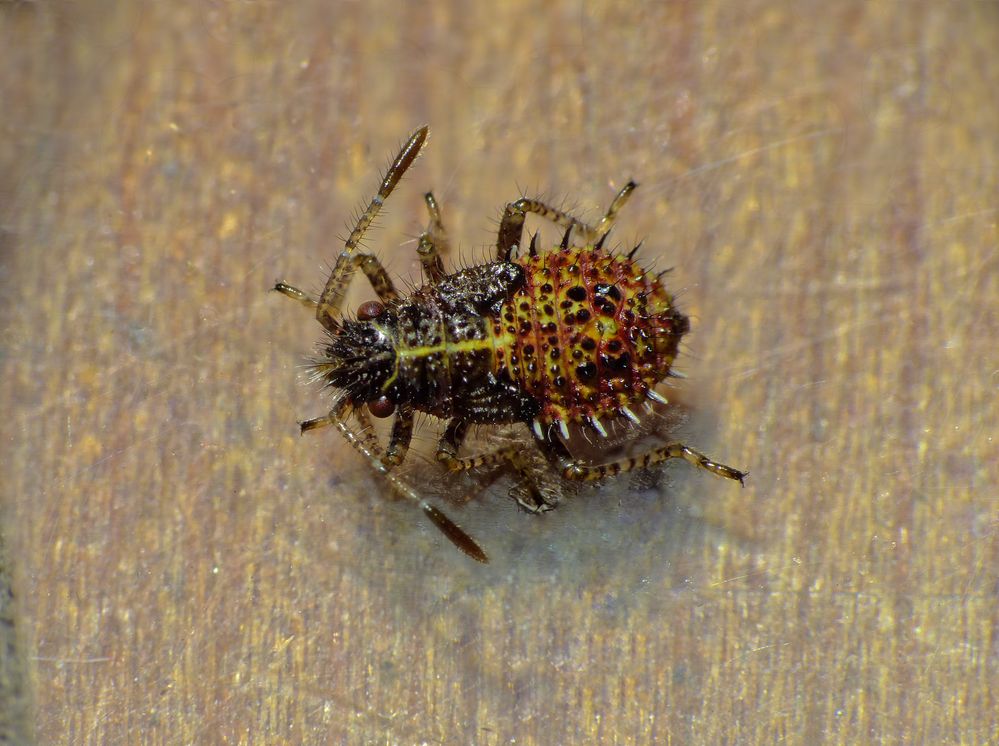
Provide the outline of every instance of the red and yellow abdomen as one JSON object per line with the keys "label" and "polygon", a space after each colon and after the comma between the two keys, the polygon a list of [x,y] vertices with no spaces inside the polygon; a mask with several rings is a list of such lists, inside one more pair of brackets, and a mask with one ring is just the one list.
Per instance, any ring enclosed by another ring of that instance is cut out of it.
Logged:
{"label": "red and yellow abdomen", "polygon": [[689,327],[688,319],[674,308],[672,299],[655,276],[625,256],[613,256],[592,247],[574,247],[514,260],[524,269],[524,286],[503,304],[492,330],[498,372],[504,372],[538,402],[540,422],[574,422],[616,415],[621,408],[643,397],[658,382],[668,376],[680,339]]}

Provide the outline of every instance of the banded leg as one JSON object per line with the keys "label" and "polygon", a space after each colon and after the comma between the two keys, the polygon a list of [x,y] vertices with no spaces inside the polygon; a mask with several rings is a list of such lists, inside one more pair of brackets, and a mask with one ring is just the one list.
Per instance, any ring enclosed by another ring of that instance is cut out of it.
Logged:
{"label": "banded leg", "polygon": [[355,250],[387,198],[416,159],[425,143],[428,135],[428,127],[424,126],[415,131],[400,151],[385,175],[378,190],[347,239],[317,304],[316,313],[317,320],[331,332],[337,329],[337,317],[341,312],[345,293],[354,270],[359,263],[369,278],[368,269],[372,269],[375,275],[387,279],[384,270],[374,257],[367,261],[362,254],[355,258]]}
{"label": "banded leg", "polygon": [[376,294],[384,304],[400,298],[390,277],[378,258],[368,253],[354,255],[350,260],[350,268],[348,272],[350,274],[359,267],[368,279]]}
{"label": "banded leg", "polygon": [[[323,422],[307,429],[333,424],[350,445],[369,461],[372,467],[384,477],[399,495],[416,504],[443,534],[460,550],[477,561],[488,564],[488,557],[478,544],[443,512],[431,504],[398,476],[390,472],[390,467],[383,460],[378,444],[370,430],[360,433],[350,426],[349,419],[351,408],[349,400],[344,399],[324,418],[320,418],[308,422]],[[353,410],[360,422],[370,424],[366,414],[358,415],[362,410]]]}
{"label": "banded leg", "polygon": [[358,422],[360,428],[355,434],[365,447],[379,458],[386,470],[390,470],[404,461],[410,447],[414,425],[414,410],[410,407],[400,408],[395,417],[388,446],[383,450],[375,435],[370,416],[364,407],[353,407],[341,414],[334,410],[325,416],[300,422],[300,434],[328,426],[337,424],[337,417],[345,417],[352,413]]}
{"label": "banded leg", "polygon": [[[382,448],[377,439],[370,416],[364,407],[353,407],[350,411],[358,422],[357,436],[369,450],[381,457]],[[335,424],[334,413],[330,412],[322,417],[310,419],[299,423],[301,434]]]}
{"label": "banded leg", "polygon": [[490,452],[473,457],[458,458],[457,453],[467,433],[467,423],[456,418],[449,423],[439,442],[436,458],[450,472],[466,471],[485,466],[508,464],[517,472],[520,478],[520,484],[526,491],[531,503],[517,497],[517,501],[527,512],[538,513],[553,509],[556,504],[544,498],[542,491],[538,487],[526,461],[521,454],[521,447],[513,445],[502,447]]}
{"label": "banded leg", "polygon": [[[381,301],[385,303],[398,299],[399,296],[389,275],[378,259],[372,254],[365,253],[355,255],[349,259],[349,274],[359,268],[363,271]],[[300,289],[280,281],[275,284],[273,289],[301,303],[306,307],[313,310],[318,309],[319,302]]]}
{"label": "banded leg", "polygon": [[[535,439],[539,447],[551,463],[561,469],[563,478],[575,481],[596,481],[607,477],[658,464],[671,459],[682,459],[695,466],[718,476],[737,481],[744,486],[744,479],[748,473],[713,461],[703,454],[681,443],[673,442],[650,450],[638,456],[625,458],[603,464],[590,465],[572,457],[567,448],[562,442],[553,438],[539,437],[535,431]],[[542,428],[542,432],[546,432],[548,428]]]}
{"label": "banded leg", "polygon": [[744,478],[747,473],[713,461],[703,454],[679,442],[667,444],[649,451],[639,456],[626,458],[600,465],[585,465],[576,460],[564,465],[563,475],[566,479],[586,481],[595,481],[605,477],[627,472],[637,468],[645,468],[672,459],[682,459],[695,466],[718,476],[737,481],[744,485]]}
{"label": "banded leg", "polygon": [[540,200],[523,198],[507,205],[499,229],[497,247],[499,260],[508,261],[512,254],[518,247],[522,239],[522,231],[527,213],[533,213],[547,219],[566,230],[566,240],[570,231],[577,229],[587,245],[598,245],[610,230],[620,210],[630,197],[637,185],[635,181],[629,181],[618,193],[596,228],[562,210],[555,208]]}
{"label": "banded leg", "polygon": [[436,282],[442,279],[445,275],[441,254],[449,253],[449,245],[438,205],[432,193],[428,192],[425,196],[425,201],[430,218],[430,223],[428,229],[420,237],[417,251],[425,273],[431,282]]}

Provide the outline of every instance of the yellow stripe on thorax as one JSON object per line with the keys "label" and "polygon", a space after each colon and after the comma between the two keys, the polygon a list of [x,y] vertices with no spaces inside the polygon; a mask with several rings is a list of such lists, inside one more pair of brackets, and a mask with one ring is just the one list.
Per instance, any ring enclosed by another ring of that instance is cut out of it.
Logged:
{"label": "yellow stripe on thorax", "polygon": [[401,347],[396,349],[397,357],[420,358],[442,352],[448,355],[459,352],[469,352],[492,347],[492,341],[487,337],[483,339],[462,340],[457,342],[445,341],[438,345],[414,347]]}
{"label": "yellow stripe on thorax", "polygon": [[403,358],[417,359],[430,356],[439,353],[444,353],[446,363],[449,369],[451,355],[462,352],[471,352],[486,349],[492,349],[493,342],[488,335],[484,338],[455,341],[446,340],[437,345],[429,345],[413,347],[401,346],[396,348],[396,353],[394,369],[392,374],[382,386],[382,391],[386,393],[398,377],[400,361]]}

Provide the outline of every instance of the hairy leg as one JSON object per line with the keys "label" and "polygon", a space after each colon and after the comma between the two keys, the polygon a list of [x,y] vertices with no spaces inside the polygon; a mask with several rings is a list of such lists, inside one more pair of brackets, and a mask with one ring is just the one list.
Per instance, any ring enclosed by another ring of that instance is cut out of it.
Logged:
{"label": "hairy leg", "polygon": [[508,204],[502,217],[497,240],[497,258],[502,261],[508,261],[522,241],[523,226],[528,213],[536,214],[567,230],[564,241],[568,241],[569,233],[574,229],[578,231],[586,245],[599,245],[610,230],[620,210],[630,197],[637,185],[634,181],[629,181],[618,193],[596,228],[577,218],[569,213],[536,199],[523,198]]}
{"label": "hairy leg", "polygon": [[437,202],[432,193],[428,192],[425,196],[425,201],[430,218],[428,229],[420,237],[417,251],[426,276],[432,282],[437,282],[445,276],[441,255],[449,252],[449,244]]}
{"label": "hairy leg", "polygon": [[534,513],[544,512],[556,507],[551,501],[546,500],[531,471],[529,463],[522,455],[522,447],[515,445],[505,446],[478,456],[461,458],[457,454],[467,434],[467,423],[455,418],[449,423],[439,442],[436,458],[450,472],[466,471],[477,468],[495,465],[508,465],[516,471],[519,477],[519,484],[526,492],[529,502],[519,498],[516,500],[526,511]]}
{"label": "hairy leg", "polygon": [[[360,218],[349,236],[318,301],[316,312],[317,320],[326,328],[332,331],[337,328],[337,318],[341,313],[345,293],[353,273],[359,263],[369,278],[375,277],[387,279],[384,270],[374,257],[366,259],[364,254],[354,256],[358,245],[387,198],[398,184],[402,177],[418,156],[427,139],[428,127],[424,126],[414,132],[395,158],[383,179],[379,189]],[[379,286],[372,280],[377,292]],[[387,287],[391,288],[390,281]]]}

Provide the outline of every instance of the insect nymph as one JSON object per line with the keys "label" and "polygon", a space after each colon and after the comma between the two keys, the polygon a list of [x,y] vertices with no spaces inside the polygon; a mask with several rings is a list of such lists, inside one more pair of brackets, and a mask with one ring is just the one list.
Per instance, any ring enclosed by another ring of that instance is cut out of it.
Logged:
{"label": "insect nymph", "polygon": [[[624,417],[637,423],[636,405],[667,401],[653,389],[670,374],[679,343],[690,325],[656,275],[646,272],[632,257],[606,251],[602,246],[616,216],[637,185],[625,184],[595,228],[538,200],[522,198],[506,206],[498,232],[495,261],[446,274],[440,256],[447,243],[437,203],[430,192],[425,197],[431,224],[419,239],[418,254],[428,282],[407,297],[400,296],[380,261],[357,247],[385,201],[425,145],[429,128],[421,127],[408,139],[383,178],[380,188],[350,234],[318,300],[280,281],[274,289],[312,309],[329,336],[315,365],[317,375],[336,392],[328,415],[300,423],[303,432],[332,424],[402,495],[412,500],[457,547],[479,561],[488,561],[484,552],[461,528],[390,471],[407,457],[416,411],[448,421],[435,456],[451,473],[504,462],[520,473],[528,508],[538,513],[555,506],[532,481],[521,447],[509,444],[480,456],[464,457],[458,455],[470,425],[524,423],[537,446],[564,480],[592,481],[678,457],[722,477],[741,482],[746,473],[716,462],[679,442],[668,443],[637,456],[600,464],[586,463],[570,454],[570,426],[582,426],[606,438],[605,420]],[[521,251],[525,218],[531,212],[566,229],[561,245],[539,253],[535,234],[526,253]],[[346,289],[357,269],[365,274],[380,300],[363,303],[352,318],[343,311]],[[394,417],[389,444],[383,448],[373,432],[369,415]]]}

